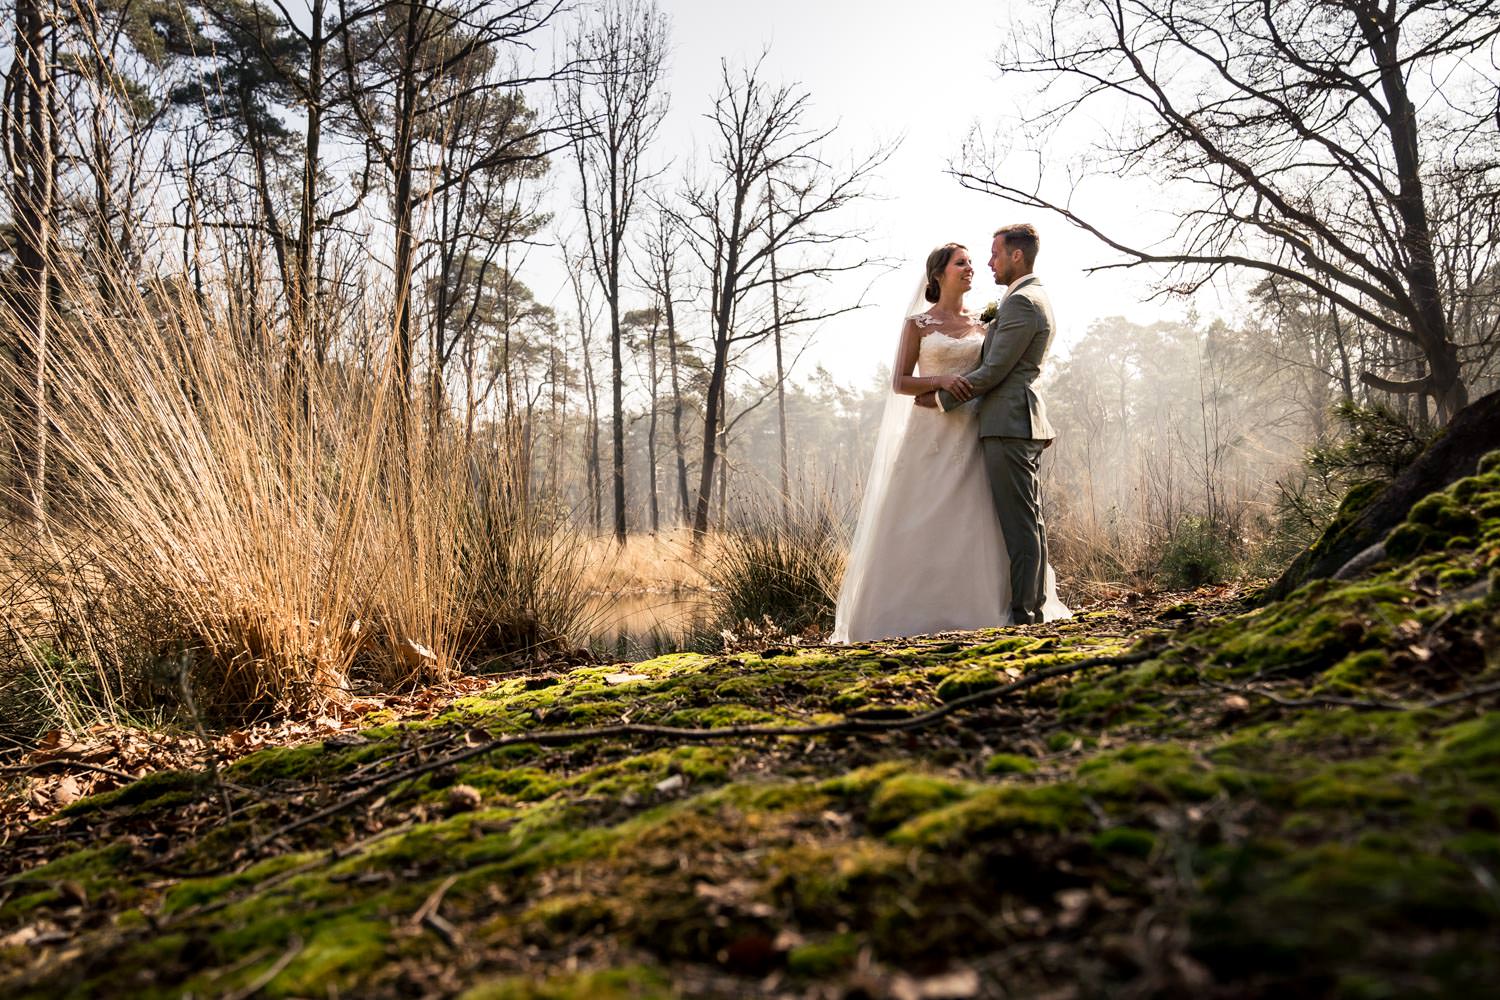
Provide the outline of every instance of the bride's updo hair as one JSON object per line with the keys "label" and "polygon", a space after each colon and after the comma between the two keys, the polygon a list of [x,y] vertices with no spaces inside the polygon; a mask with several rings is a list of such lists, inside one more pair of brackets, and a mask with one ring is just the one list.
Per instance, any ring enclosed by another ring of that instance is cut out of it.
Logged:
{"label": "bride's updo hair", "polygon": [[950,262],[955,252],[968,249],[963,245],[950,242],[936,248],[929,254],[926,264],[927,283],[923,297],[930,303],[938,303],[940,296],[939,278]]}

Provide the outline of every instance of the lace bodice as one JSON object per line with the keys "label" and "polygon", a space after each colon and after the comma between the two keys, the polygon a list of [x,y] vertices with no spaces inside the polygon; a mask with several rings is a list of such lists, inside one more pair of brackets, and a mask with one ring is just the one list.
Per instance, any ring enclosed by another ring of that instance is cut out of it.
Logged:
{"label": "lace bodice", "polygon": [[961,338],[951,337],[941,333],[930,333],[920,338],[916,374],[925,377],[949,374],[964,374],[977,366],[985,331],[981,328]]}

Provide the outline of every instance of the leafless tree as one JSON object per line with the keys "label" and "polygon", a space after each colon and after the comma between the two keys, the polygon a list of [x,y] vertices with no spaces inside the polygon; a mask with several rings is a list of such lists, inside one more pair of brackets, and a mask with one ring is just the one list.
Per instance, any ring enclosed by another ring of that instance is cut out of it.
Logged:
{"label": "leafless tree", "polygon": [[586,260],[604,296],[608,314],[611,359],[613,528],[616,540],[623,543],[627,532],[624,445],[624,371],[622,355],[621,275],[636,202],[651,176],[645,157],[668,107],[662,84],[669,26],[654,0],[602,0],[569,42],[573,71],[564,90],[568,113],[574,131],[573,150],[579,177],[578,203],[584,224]]}
{"label": "leafless tree", "polygon": [[55,159],[56,146],[53,75],[56,9],[48,0],[16,0],[10,67],[5,79],[4,100],[0,102],[0,132],[9,182],[6,189],[11,215],[10,240],[16,262],[15,277],[0,286],[0,304],[12,318],[20,339],[9,345],[15,367],[11,433],[15,495],[27,505],[30,518],[39,523],[42,517],[46,475],[47,427],[45,396],[48,341],[53,305]]}
{"label": "leafless tree", "polygon": [[[343,32],[339,67],[348,110],[389,181],[394,239],[395,315],[393,319],[393,376],[399,399],[409,400],[413,344],[412,290],[418,262],[417,211],[473,173],[546,158],[556,147],[545,140],[553,134],[546,124],[504,132],[480,155],[467,160],[462,171],[449,171],[428,179],[431,158],[437,155],[456,93],[442,83],[478,64],[504,66],[496,51],[524,44],[555,17],[561,3],[538,0],[512,0],[499,4],[470,0],[457,4],[425,0],[378,0],[372,5],[376,16],[363,18],[357,31]],[[496,92],[511,91],[551,76],[483,74],[483,87]],[[347,0],[340,0],[340,17],[347,21],[352,15]]]}
{"label": "leafless tree", "polygon": [[1124,259],[1106,266],[1164,265],[1174,279],[1163,290],[1190,293],[1228,269],[1248,269],[1295,283],[1401,343],[1422,365],[1419,377],[1396,381],[1366,369],[1362,381],[1388,392],[1428,396],[1444,421],[1466,403],[1467,393],[1442,267],[1442,237],[1434,212],[1435,172],[1459,173],[1469,185],[1447,185],[1467,205],[1493,203],[1497,172],[1493,82],[1484,84],[1500,33],[1500,3],[1495,0],[1291,0],[1274,4],[1264,0],[1052,0],[1038,21],[1021,30],[998,63],[1006,72],[1038,75],[1045,81],[1026,130],[1036,146],[1071,118],[1120,121],[1120,130],[1099,146],[1088,167],[1103,173],[1145,176],[1161,183],[1179,218],[1168,245],[1151,246],[1134,234],[1110,233],[1075,211],[1068,190],[998,163],[980,142],[955,172],[965,185],[1023,205],[1050,210],[1099,237]]}
{"label": "leafless tree", "polygon": [[[737,71],[721,63],[720,89],[707,116],[712,132],[701,175],[688,178],[678,219],[687,249],[705,277],[710,319],[709,376],[705,402],[702,456],[692,525],[696,539],[707,532],[710,497],[718,462],[728,374],[735,359],[779,329],[785,334],[857,308],[859,303],[837,302],[789,312],[783,308],[779,324],[765,314],[765,299],[772,285],[771,260],[778,258],[777,288],[782,290],[866,267],[873,262],[864,256],[840,257],[838,251],[861,236],[855,229],[834,229],[840,210],[863,195],[868,177],[890,156],[890,148],[880,148],[841,167],[824,160],[825,145],[836,129],[812,126],[809,93],[795,85],[771,85],[762,78],[763,59]],[[768,184],[778,181],[775,226],[769,223]]]}
{"label": "leafless tree", "polygon": [[573,252],[564,247],[564,263],[574,300],[575,315],[579,336],[586,408],[585,455],[587,490],[592,526],[596,532],[602,530],[602,477],[597,382],[594,372],[592,353],[599,308],[586,284],[585,255],[581,252]]}
{"label": "leafless tree", "polygon": [[637,281],[651,293],[660,308],[667,350],[668,369],[672,399],[671,426],[679,523],[688,524],[690,505],[683,423],[685,406],[679,352],[686,349],[681,343],[676,318],[677,297],[674,288],[678,278],[679,256],[682,239],[669,210],[658,203],[640,241],[640,265],[634,268]]}

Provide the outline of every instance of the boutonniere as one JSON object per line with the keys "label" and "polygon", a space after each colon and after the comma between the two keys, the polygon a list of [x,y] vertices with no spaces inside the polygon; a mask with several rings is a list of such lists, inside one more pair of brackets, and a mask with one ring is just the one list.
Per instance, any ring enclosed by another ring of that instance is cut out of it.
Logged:
{"label": "boutonniere", "polygon": [[998,311],[998,301],[990,301],[981,312],[979,318],[982,323],[988,323],[993,321]]}

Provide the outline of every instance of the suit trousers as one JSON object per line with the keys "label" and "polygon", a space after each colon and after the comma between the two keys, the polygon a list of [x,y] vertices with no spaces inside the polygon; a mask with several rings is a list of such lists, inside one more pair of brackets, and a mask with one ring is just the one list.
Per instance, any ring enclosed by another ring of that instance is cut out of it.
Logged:
{"label": "suit trousers", "polygon": [[982,437],[982,444],[987,473],[1008,554],[1010,567],[1012,618],[1014,624],[1040,623],[1045,599],[1045,580],[1048,555],[1039,484],[1039,462],[1045,446],[1045,441],[1010,437]]}

